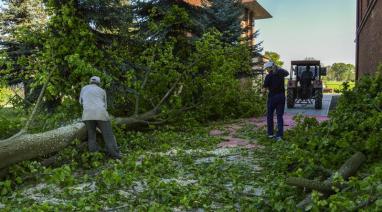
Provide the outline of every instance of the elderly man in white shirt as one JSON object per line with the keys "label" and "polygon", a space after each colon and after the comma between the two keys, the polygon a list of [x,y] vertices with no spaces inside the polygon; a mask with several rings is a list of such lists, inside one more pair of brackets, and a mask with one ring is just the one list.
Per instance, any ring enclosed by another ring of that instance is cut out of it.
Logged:
{"label": "elderly man in white shirt", "polygon": [[106,150],[107,154],[113,158],[120,159],[121,157],[112,129],[110,120],[109,115],[107,111],[106,91],[99,87],[100,83],[100,78],[96,76],[90,77],[90,84],[85,86],[81,90],[79,102],[83,105],[83,110],[82,119],[85,123],[87,128],[88,134],[88,143],[89,151],[93,152],[101,150],[96,141],[96,131],[97,125],[102,132],[103,137],[105,142]]}

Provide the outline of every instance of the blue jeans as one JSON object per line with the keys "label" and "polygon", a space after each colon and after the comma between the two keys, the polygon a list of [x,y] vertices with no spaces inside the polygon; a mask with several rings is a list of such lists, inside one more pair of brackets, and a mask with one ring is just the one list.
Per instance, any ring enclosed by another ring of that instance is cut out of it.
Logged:
{"label": "blue jeans", "polygon": [[283,137],[283,128],[284,124],[283,122],[283,118],[285,103],[285,94],[283,93],[279,93],[281,94],[276,94],[272,96],[268,96],[267,107],[267,129],[268,135],[272,135],[274,134],[273,129],[274,131],[274,121],[273,123],[274,112],[276,109],[277,121],[277,126],[278,128],[276,136],[279,137]]}

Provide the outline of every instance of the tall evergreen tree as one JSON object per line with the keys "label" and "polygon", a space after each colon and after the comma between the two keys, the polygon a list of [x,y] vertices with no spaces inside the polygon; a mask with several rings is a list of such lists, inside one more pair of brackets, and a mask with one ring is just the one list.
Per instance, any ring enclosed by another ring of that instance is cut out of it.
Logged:
{"label": "tall evergreen tree", "polygon": [[[20,59],[31,56],[42,47],[41,39],[43,39],[43,35],[44,27],[46,27],[48,19],[48,14],[45,12],[43,2],[39,0],[21,0],[17,1],[7,0],[3,2],[3,8],[1,8],[0,19],[0,52],[2,56],[0,63],[0,76],[11,84],[15,84],[22,81],[22,75],[26,74],[26,68],[22,66],[22,61],[18,62]],[[8,69],[12,69],[12,71],[6,70]],[[5,57],[8,60],[4,60]]]}
{"label": "tall evergreen tree", "polygon": [[211,28],[215,28],[222,33],[222,41],[230,43],[238,42],[241,36],[247,29],[241,27],[241,21],[243,17],[244,11],[244,7],[240,0],[202,0],[202,5],[204,12],[203,16],[201,18],[201,23],[203,23],[205,29]]}
{"label": "tall evergreen tree", "polygon": [[136,27],[142,35],[146,35],[145,39],[157,42],[172,37],[184,36],[188,35],[191,36],[200,35],[200,30],[197,29],[198,26],[196,20],[200,13],[200,8],[192,5],[183,0],[149,0],[147,1],[138,0],[131,2],[135,10],[136,18]]}
{"label": "tall evergreen tree", "polygon": [[136,14],[135,25],[136,32],[144,48],[148,45],[167,45],[168,42],[172,42],[174,46],[174,55],[178,55],[181,61],[187,61],[194,48],[193,42],[202,35],[203,31],[198,22],[202,10],[200,8],[190,4],[183,0],[153,0],[143,1],[139,0],[133,3],[134,9],[134,14]]}
{"label": "tall evergreen tree", "polygon": [[[237,44],[248,43],[248,41],[253,42],[251,41],[259,35],[259,31],[255,31],[252,35],[252,37],[243,37],[242,34],[248,34],[249,27],[243,27],[241,23],[244,18],[245,10],[244,6],[241,0],[202,0],[203,14],[199,19],[199,23],[203,26],[204,31],[214,28],[218,30],[222,35],[221,40],[226,43]],[[251,55],[252,58],[261,57],[262,46],[262,42],[258,42],[254,45],[250,45]],[[255,61],[252,65],[258,65]]]}

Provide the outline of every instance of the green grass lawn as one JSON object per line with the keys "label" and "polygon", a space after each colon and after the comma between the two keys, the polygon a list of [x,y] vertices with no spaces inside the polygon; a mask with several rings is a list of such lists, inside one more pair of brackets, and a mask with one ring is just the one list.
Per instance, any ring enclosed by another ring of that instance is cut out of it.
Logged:
{"label": "green grass lawn", "polygon": [[[343,87],[343,83],[345,82],[337,81],[323,81],[324,85],[324,88],[326,89],[330,89],[333,91],[331,92],[338,93]],[[355,82],[348,82],[349,86],[351,89],[354,88],[355,84]]]}

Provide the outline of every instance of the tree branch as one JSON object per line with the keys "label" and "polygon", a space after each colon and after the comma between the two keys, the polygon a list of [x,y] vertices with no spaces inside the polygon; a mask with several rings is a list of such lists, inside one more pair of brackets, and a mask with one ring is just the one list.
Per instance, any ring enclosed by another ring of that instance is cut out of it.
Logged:
{"label": "tree branch", "polygon": [[22,128],[20,132],[24,133],[27,132],[32,122],[37,111],[39,106],[40,106],[43,97],[47,86],[50,80],[52,74],[52,70],[51,72],[49,72],[47,79],[42,88],[42,90],[41,90],[35,106],[27,122],[24,127],[25,128]]}
{"label": "tree branch", "polygon": [[118,211],[125,208],[129,207],[131,205],[124,205],[120,206],[112,208],[101,210],[105,212]]}
{"label": "tree branch", "polygon": [[135,95],[135,106],[134,115],[137,116],[138,116],[139,112],[139,107],[140,95],[141,94],[137,93]]}
{"label": "tree branch", "polygon": [[26,133],[27,133],[28,130],[33,120],[38,108],[42,101],[42,98],[46,89],[47,85],[49,82],[52,72],[50,72],[48,76],[47,80],[44,84],[42,90],[41,90],[35,106],[33,109],[33,110],[24,127],[17,133],[9,138],[4,140],[4,141],[8,141],[18,137]]}
{"label": "tree branch", "polygon": [[[350,176],[354,175],[363,162],[366,160],[366,156],[362,153],[360,152],[356,152],[358,153],[353,154],[340,168],[337,173],[344,178],[346,181]],[[296,207],[303,210],[312,202],[311,194],[308,194],[305,199],[298,203]],[[336,175],[332,175],[332,176],[323,182],[323,185],[332,183],[335,176]]]}
{"label": "tree branch", "polygon": [[337,187],[338,186],[330,182],[324,181],[324,182],[316,180],[311,180],[303,178],[292,177],[288,177],[290,178],[287,178],[286,183],[289,185],[301,187],[310,189],[311,190],[315,190],[326,193],[331,192],[333,191],[333,187]]}
{"label": "tree branch", "polygon": [[176,87],[176,86],[180,80],[180,78],[178,78],[174,84],[172,86],[162,98],[159,102],[154,109],[154,110],[158,110],[163,103],[170,95]]}

